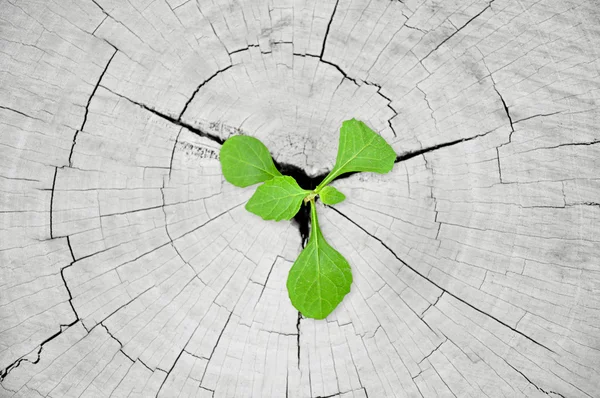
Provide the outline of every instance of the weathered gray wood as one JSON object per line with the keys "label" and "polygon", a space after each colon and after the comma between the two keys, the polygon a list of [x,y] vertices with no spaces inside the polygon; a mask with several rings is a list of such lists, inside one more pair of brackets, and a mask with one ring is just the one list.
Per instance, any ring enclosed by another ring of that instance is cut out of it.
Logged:
{"label": "weathered gray wood", "polygon": [[[204,0],[117,1],[105,0],[40,2],[0,0],[0,396],[5,397],[245,397],[537,396],[600,397],[600,267],[600,187],[599,78],[600,6],[591,0],[520,2],[500,0],[463,2],[326,0],[215,2]],[[334,183],[348,198],[333,208],[320,208],[324,235],[351,263],[355,280],[351,292],[326,322],[300,318],[287,297],[286,274],[302,247],[297,224],[264,222],[242,207],[254,190],[235,188],[223,180],[218,159],[219,142],[235,134],[250,134],[265,142],[279,162],[296,165],[312,176],[327,171],[334,163],[340,122],[352,117],[364,120],[395,146],[399,160],[389,175],[357,174]]]}

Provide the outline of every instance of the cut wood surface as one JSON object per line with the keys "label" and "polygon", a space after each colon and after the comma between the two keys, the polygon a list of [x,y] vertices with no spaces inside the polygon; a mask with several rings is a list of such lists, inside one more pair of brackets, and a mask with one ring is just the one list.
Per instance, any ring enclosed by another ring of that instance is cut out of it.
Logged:
{"label": "cut wood surface", "polygon": [[[289,1],[131,0],[0,0],[0,397],[522,397],[600,397],[600,5],[594,0],[564,1],[303,0]],[[318,206],[324,236],[351,264],[354,277],[351,293],[325,321],[303,318],[290,303],[284,282],[303,245],[297,221],[267,222],[243,209],[255,187],[237,188],[223,180],[218,156],[222,141],[237,133],[255,136],[268,146],[276,162],[316,178],[334,166],[340,123],[353,117],[364,121],[392,145],[398,156],[393,171],[385,175],[358,173],[333,183],[348,199],[336,207]]]}

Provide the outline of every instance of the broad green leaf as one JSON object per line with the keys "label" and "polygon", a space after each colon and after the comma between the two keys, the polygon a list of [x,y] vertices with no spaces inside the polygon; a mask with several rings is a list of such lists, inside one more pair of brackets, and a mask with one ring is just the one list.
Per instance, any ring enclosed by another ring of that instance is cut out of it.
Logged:
{"label": "broad green leaf", "polygon": [[321,190],[319,195],[323,203],[329,205],[333,205],[341,202],[345,200],[345,195],[335,188],[331,186],[326,186]]}
{"label": "broad green leaf", "polygon": [[267,181],[282,174],[276,168],[269,152],[265,145],[259,140],[255,138],[247,136],[233,136],[225,141],[220,152],[220,160],[224,177],[228,182],[239,187],[246,187],[261,182]]}
{"label": "broad green leaf", "polygon": [[340,131],[339,147],[335,165],[333,169],[317,188],[318,191],[340,175],[349,172],[367,172],[386,173],[392,170],[396,157],[395,151],[383,138],[372,130],[364,123],[355,119],[351,119],[343,122]]}
{"label": "broad green leaf", "polygon": [[266,220],[273,220],[278,221],[284,219],[288,220],[295,216],[299,209],[303,200],[311,191],[302,189],[292,177],[286,176],[281,176],[272,179],[259,186],[254,194],[245,206],[248,211],[260,216]]}
{"label": "broad green leaf", "polygon": [[315,203],[311,200],[311,234],[307,244],[293,265],[288,275],[287,284],[288,293],[292,303],[305,317],[317,319],[324,319],[330,314],[350,291],[350,287],[352,283],[352,275],[350,266],[344,257],[326,242],[320,230],[317,217]]}

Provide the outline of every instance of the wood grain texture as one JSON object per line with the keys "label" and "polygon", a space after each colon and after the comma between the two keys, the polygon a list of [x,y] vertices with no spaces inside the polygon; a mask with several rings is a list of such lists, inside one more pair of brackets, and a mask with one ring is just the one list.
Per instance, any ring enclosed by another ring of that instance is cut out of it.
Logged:
{"label": "wood grain texture", "polygon": [[[0,1],[0,397],[522,397],[600,397],[600,131],[599,90],[600,6],[591,0],[519,2],[506,1],[354,0],[239,1],[177,0],[137,1],[100,0]],[[341,305],[324,322],[302,318],[290,303],[284,281],[303,244],[296,222],[266,222],[243,209],[255,187],[237,188],[223,180],[218,157],[222,141],[235,134],[254,135],[266,144],[278,164],[294,165],[313,177],[334,167],[340,122],[353,117],[364,121],[391,143],[399,157],[391,174],[359,173],[333,183],[348,199],[333,207],[318,206],[324,236],[351,263],[355,284]]]}

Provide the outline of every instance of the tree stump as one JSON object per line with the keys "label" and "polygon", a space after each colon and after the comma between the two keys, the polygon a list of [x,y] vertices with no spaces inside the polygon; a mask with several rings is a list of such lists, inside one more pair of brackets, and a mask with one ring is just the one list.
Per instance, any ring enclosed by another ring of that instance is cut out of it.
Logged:
{"label": "tree stump", "polygon": [[[600,233],[599,30],[600,6],[592,0],[520,2],[502,0],[459,2],[374,0],[222,1],[0,0],[0,200],[0,397],[366,397],[503,396],[600,397]],[[391,174],[357,173],[333,183],[348,197],[343,204],[320,208],[324,236],[353,266],[352,292],[325,321],[304,318],[291,306],[284,283],[301,246],[306,221],[266,222],[243,209],[254,188],[235,188],[223,179],[217,154],[224,139],[242,133],[262,139],[277,162],[310,182],[333,167],[341,121],[354,117],[366,122],[392,145],[399,157]]]}

